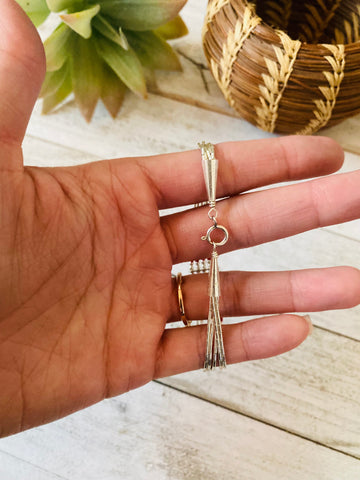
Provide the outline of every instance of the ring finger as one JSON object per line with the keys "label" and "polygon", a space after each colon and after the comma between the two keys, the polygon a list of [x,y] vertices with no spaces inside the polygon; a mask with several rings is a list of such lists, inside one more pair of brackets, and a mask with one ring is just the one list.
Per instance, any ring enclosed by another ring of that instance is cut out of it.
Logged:
{"label": "ring finger", "polygon": [[[222,296],[220,298],[220,311],[224,317],[246,315],[256,315],[291,312],[310,312],[353,307],[360,302],[360,273],[357,269],[350,267],[333,267],[331,268],[276,272],[221,272],[221,279]],[[186,317],[190,320],[207,318],[209,299],[207,292],[208,275],[198,274],[183,277],[181,286],[184,302]],[[174,294],[172,298],[171,314],[170,321],[178,321],[180,318],[176,280],[174,280]]]}

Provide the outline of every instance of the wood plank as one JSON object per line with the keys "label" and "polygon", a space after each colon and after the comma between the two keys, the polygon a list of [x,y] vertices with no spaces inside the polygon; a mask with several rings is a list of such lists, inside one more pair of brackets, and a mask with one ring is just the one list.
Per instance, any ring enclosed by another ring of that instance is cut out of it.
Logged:
{"label": "wood plank", "polygon": [[360,379],[358,374],[360,353],[360,343],[316,328],[312,336],[302,345],[293,351],[275,358],[229,366],[225,371],[214,371],[209,374],[199,371],[162,379],[161,382],[228,408],[232,410],[274,425],[280,428],[360,458]]}
{"label": "wood plank", "polygon": [[246,124],[246,129],[237,127],[242,121],[211,112],[207,112],[195,107],[152,95],[145,101],[129,94],[126,99],[119,116],[116,120],[112,120],[101,104],[97,108],[92,123],[87,124],[75,107],[74,103],[70,102],[62,107],[58,112],[45,116],[41,115],[41,101],[37,104],[27,131],[28,135],[92,154],[101,159],[129,155],[148,155],[197,148],[197,143],[203,139],[210,139],[214,143],[231,140],[257,139],[272,136],[263,132],[250,124]]}
{"label": "wood plank", "polygon": [[[351,231],[346,231],[343,236],[341,229],[345,226],[338,226],[334,233],[326,229],[307,232],[301,235],[227,254],[220,257],[221,269],[226,270],[279,270],[313,268],[341,265],[350,265],[360,268],[360,251],[357,241],[358,235],[357,228],[354,223],[354,239]],[[154,145],[149,137],[140,148],[132,139],[126,144],[126,134],[123,138],[119,132],[119,142],[113,139],[114,132],[108,134],[108,141],[100,139],[101,133],[93,131],[93,135],[87,134],[88,142],[79,142],[77,147],[87,151],[83,152],[27,136],[24,143],[24,156],[27,164],[40,165],[72,165],[99,158],[92,153],[92,146],[87,144],[93,142],[93,136],[97,136],[94,142],[97,154],[104,149],[104,156],[114,156],[119,144],[123,148],[122,155],[142,153],[138,150],[146,151],[157,148],[170,149],[165,142]],[[312,314],[314,324],[353,338],[360,339],[360,331],[358,326],[360,311],[360,306],[343,312],[335,311]],[[61,122],[61,115],[55,115],[49,118],[55,121],[53,126],[49,125],[50,134],[46,134],[47,130],[45,124],[40,131],[50,138],[53,132],[57,132],[58,137],[62,137]],[[70,124],[71,114],[67,123],[70,133],[66,138],[71,144],[71,136],[81,136],[81,132]],[[188,271],[188,263],[178,265],[176,269],[184,273]],[[182,142],[180,130],[177,139]]]}
{"label": "wood plank", "polygon": [[[329,231],[335,232],[341,235],[346,236],[350,238],[356,239],[360,241],[360,211],[359,213],[359,219],[345,224],[328,227]],[[344,164],[339,173],[348,172],[360,169],[360,156],[351,153],[345,152],[345,159]]]}
{"label": "wood plank", "polygon": [[[115,399],[109,400],[55,423],[0,441],[0,451],[13,455],[67,479],[76,480],[114,479],[179,480],[221,479],[234,480],[277,480],[282,477],[291,480],[333,480],[358,478],[360,471],[360,461],[246,417],[154,383]],[[28,480],[29,477],[16,476],[17,480]]]}
{"label": "wood plank", "polygon": [[47,141],[41,140],[27,135],[24,140],[23,145],[23,150],[24,164],[41,167],[73,166],[95,161],[99,158],[89,153],[77,150]]}
{"label": "wood plank", "polygon": [[355,154],[360,154],[360,137],[359,133],[360,129],[360,114],[344,121],[340,124],[331,128],[326,129],[321,132],[320,133],[326,136],[330,137],[339,142],[346,151],[351,152]]}
{"label": "wood plank", "polygon": [[0,450],[0,478],[4,480],[67,480],[68,479],[55,473],[46,471],[40,466],[35,466],[28,462],[23,460],[17,456],[11,455]]}

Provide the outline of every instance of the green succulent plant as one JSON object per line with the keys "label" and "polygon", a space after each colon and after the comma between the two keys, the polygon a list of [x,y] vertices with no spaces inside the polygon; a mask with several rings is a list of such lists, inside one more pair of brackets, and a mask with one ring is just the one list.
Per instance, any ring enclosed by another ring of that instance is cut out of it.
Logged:
{"label": "green succulent plant", "polygon": [[48,113],[65,100],[73,91],[76,102],[86,120],[90,121],[100,98],[110,114],[115,118],[121,107],[127,88],[144,98],[147,94],[147,80],[153,77],[154,70],[181,70],[179,59],[167,41],[187,34],[187,28],[178,13],[187,0],[17,0],[36,26],[42,25],[52,11],[58,14],[60,23],[50,36],[44,43],[47,65],[47,72],[40,96],[43,98],[43,113]]}

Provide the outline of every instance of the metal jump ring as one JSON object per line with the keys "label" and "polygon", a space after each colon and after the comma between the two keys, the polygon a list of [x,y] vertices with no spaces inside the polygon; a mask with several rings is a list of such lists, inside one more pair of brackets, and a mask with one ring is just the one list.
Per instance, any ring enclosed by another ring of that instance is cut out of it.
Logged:
{"label": "metal jump ring", "polygon": [[217,210],[215,206],[213,208],[212,206],[208,212],[208,216],[210,220],[215,221],[216,221],[217,215]]}

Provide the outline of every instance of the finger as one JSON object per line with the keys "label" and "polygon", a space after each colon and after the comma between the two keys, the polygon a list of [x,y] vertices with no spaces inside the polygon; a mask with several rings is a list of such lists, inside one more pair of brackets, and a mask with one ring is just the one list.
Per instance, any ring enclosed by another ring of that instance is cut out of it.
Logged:
{"label": "finger", "polygon": [[42,44],[35,28],[27,16],[14,0],[0,0],[0,96],[0,142],[5,144],[21,143],[36,99],[39,92],[45,71],[45,59]]}
{"label": "finger", "polygon": [[[360,303],[360,271],[351,267],[334,267],[323,269],[313,269],[293,271],[271,272],[221,272],[221,286],[220,309],[222,316],[227,317],[232,316],[270,314],[292,312],[311,312],[346,308],[350,308]],[[205,319],[208,314],[209,299],[207,290],[208,284],[208,275],[204,274],[183,276],[181,288],[184,301],[186,316],[188,320]],[[180,317],[176,280],[175,279],[172,306],[171,321],[179,321]]]}
{"label": "finger", "polygon": [[[340,168],[343,162],[343,151],[337,143],[327,137],[310,137],[290,136],[277,138],[240,142],[229,142],[216,145],[215,150],[216,156],[219,160],[219,167],[217,191],[217,197],[232,195],[255,188],[279,182],[302,179],[329,174]],[[156,193],[159,208],[166,208],[196,203],[207,200],[202,168],[200,150],[192,151],[138,159],[138,164]]]}
{"label": "finger", "polygon": [[[223,326],[224,345],[228,364],[269,357],[281,354],[294,348],[304,341],[311,331],[311,325],[306,318],[293,315],[278,315],[278,316],[262,318],[235,325],[227,325]],[[201,326],[166,330],[161,343],[155,373],[155,378],[163,377],[201,368],[204,364],[206,344],[206,325]]]}
{"label": "finger", "polygon": [[[276,188],[242,195],[230,198],[217,204],[219,224],[225,225],[229,231],[229,242],[222,248],[222,252],[248,247],[290,236],[312,229],[349,221],[359,217],[360,207],[360,169],[353,172],[324,178],[289,186]],[[178,263],[189,260],[206,257],[209,253],[209,246],[207,242],[201,241],[201,236],[205,234],[210,225],[207,215],[207,206],[172,215],[162,217],[161,221],[172,255],[173,263]]]}

